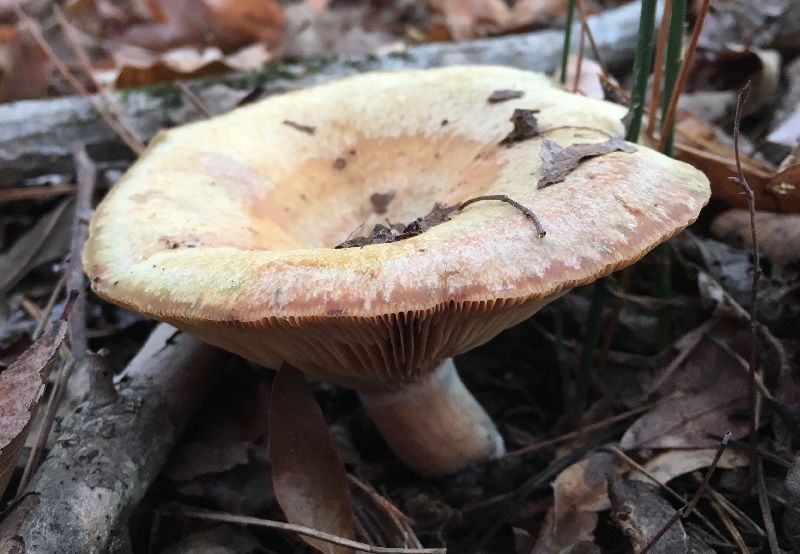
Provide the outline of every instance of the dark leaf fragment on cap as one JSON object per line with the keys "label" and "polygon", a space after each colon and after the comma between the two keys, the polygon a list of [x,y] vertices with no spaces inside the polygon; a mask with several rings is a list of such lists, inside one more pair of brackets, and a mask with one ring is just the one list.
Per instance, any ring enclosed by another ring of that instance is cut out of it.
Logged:
{"label": "dark leaf fragment on cap", "polygon": [[288,120],[284,120],[283,124],[287,126],[302,132],[313,135],[317,129],[313,126],[301,124],[293,121]]}
{"label": "dark leaf fragment on cap", "polygon": [[375,244],[389,243],[413,237],[423,233],[429,229],[450,219],[450,215],[460,207],[458,205],[450,207],[436,203],[428,214],[415,220],[408,224],[392,224],[388,226],[381,224],[376,224],[368,236],[349,239],[334,247],[335,249],[359,247]]}
{"label": "dark leaf fragment on cap", "polygon": [[538,123],[535,114],[540,110],[519,109],[515,109],[510,120],[514,125],[513,130],[499,143],[502,145],[507,145],[532,138],[538,134]]}
{"label": "dark leaf fragment on cap", "polygon": [[524,91],[516,90],[512,90],[502,89],[493,91],[489,97],[487,98],[487,102],[492,103],[499,103],[514,99],[520,98],[524,96]]}
{"label": "dark leaf fragment on cap", "polygon": [[565,148],[548,139],[543,140],[540,153],[543,163],[542,170],[543,174],[536,187],[541,189],[564,180],[568,174],[576,168],[583,159],[599,156],[617,151],[632,153],[636,151],[635,147],[625,142],[622,137],[615,137],[602,143],[588,144],[576,144]]}
{"label": "dark leaf fragment on cap", "polygon": [[386,213],[388,209],[388,206],[395,197],[395,191],[390,191],[385,193],[375,193],[370,196],[370,202],[375,213],[380,215]]}

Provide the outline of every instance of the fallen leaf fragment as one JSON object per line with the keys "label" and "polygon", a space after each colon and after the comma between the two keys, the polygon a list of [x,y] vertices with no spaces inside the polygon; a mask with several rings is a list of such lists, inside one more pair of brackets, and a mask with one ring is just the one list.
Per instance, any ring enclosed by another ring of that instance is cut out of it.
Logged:
{"label": "fallen leaf fragment", "polygon": [[730,429],[734,436],[744,436],[747,432],[747,422],[738,417],[738,412],[747,407],[747,370],[711,337],[728,344],[732,348],[746,348],[749,343],[746,332],[734,323],[725,321],[710,328],[691,349],[676,371],[666,379],[658,392],[667,397],[657,407],[640,417],[626,432],[620,441],[620,448],[624,450],[647,448],[712,448],[716,446],[715,437],[721,436]]}
{"label": "fallen leaf fragment", "polygon": [[[609,85],[619,87],[618,82],[611,76],[606,75],[599,63],[591,59],[584,57],[578,65],[578,55],[571,54],[568,59],[566,81],[566,85],[569,90],[573,90],[588,97],[602,100],[606,99],[606,90]],[[575,86],[577,76],[577,87]],[[604,86],[604,82],[608,83]]]}
{"label": "fallen leaf fragment", "polygon": [[[756,212],[755,218],[761,255],[780,265],[785,265],[800,262],[800,214],[784,214],[768,212]],[[752,249],[752,237],[750,225],[750,213],[747,209],[735,208],[722,213],[712,222],[711,231],[713,236],[735,247],[749,251]]]}
{"label": "fallen leaf fragment", "polygon": [[485,35],[504,28],[510,20],[510,10],[503,0],[428,0],[427,4],[431,14],[431,27],[428,31],[429,38],[436,38],[459,41]]}
{"label": "fallen leaf fragment", "polygon": [[493,91],[487,99],[487,103],[499,103],[514,99],[520,98],[524,96],[524,91],[502,89]]}
{"label": "fallen leaf fragment", "polygon": [[531,553],[574,552],[594,543],[594,533],[599,517],[597,513],[610,507],[608,495],[608,478],[618,470],[613,454],[595,451],[579,462],[570,466],[559,474],[553,483],[553,506],[549,511],[534,547]]}
{"label": "fallen leaf fragment", "polygon": [[[285,364],[278,372],[274,382],[270,403],[270,455],[272,466],[275,496],[289,522],[350,539],[354,539],[353,509],[346,472],[335,447],[323,415],[307,384],[303,373]],[[303,540],[321,552],[328,554],[350,554],[350,549],[303,536]]]}
{"label": "fallen leaf fragment", "polygon": [[11,25],[0,25],[0,104],[17,100],[42,97],[46,94],[49,85],[53,67],[45,53],[37,44],[28,30],[15,27]]}
{"label": "fallen leaf fragment", "polygon": [[622,137],[615,137],[601,143],[591,144],[575,144],[565,148],[548,139],[544,139],[542,145],[540,153],[543,163],[542,169],[543,173],[537,184],[537,188],[541,189],[564,180],[568,174],[576,168],[582,160],[607,154],[618,151],[632,153],[636,151],[635,147],[625,142]]}
{"label": "fallen leaf fragment", "polygon": [[358,247],[376,244],[389,243],[413,237],[423,233],[429,229],[450,219],[450,215],[460,207],[458,206],[449,207],[435,204],[429,213],[407,224],[393,224],[389,226],[381,224],[376,224],[367,236],[350,238],[335,246],[336,249]]}
{"label": "fallen leaf fragment", "polygon": [[0,496],[5,491],[25,442],[31,422],[35,415],[56,353],[65,338],[68,326],[66,318],[55,321],[50,330],[34,343],[10,366],[0,373]]}
{"label": "fallen leaf fragment", "polygon": [[375,193],[370,196],[370,202],[374,212],[379,215],[384,214],[388,211],[388,206],[395,197],[395,191],[390,191],[385,193]]}
{"label": "fallen leaf fragment", "polygon": [[[658,455],[648,460],[643,466],[646,471],[660,483],[664,484],[677,477],[691,472],[709,467],[712,463],[716,455],[717,449],[710,448],[697,450],[671,450]],[[717,468],[728,469],[746,467],[749,463],[749,456],[745,451],[726,449],[717,464]],[[628,478],[632,479],[652,483],[651,478],[635,469]]]}
{"label": "fallen leaf fragment", "polygon": [[180,48],[161,53],[130,46],[123,47],[113,53],[116,70],[98,72],[98,81],[113,83],[116,88],[124,88],[151,84],[171,80],[195,78],[232,71],[245,71],[257,69],[272,58],[265,45],[257,43],[226,56],[221,50],[215,47],[199,50],[190,47]]}
{"label": "fallen leaf fragment", "polygon": [[[566,19],[568,3],[561,0],[519,0],[513,6],[509,20],[509,30],[517,31],[538,29],[563,25]],[[584,8],[586,15],[590,15],[598,11],[597,5],[592,1],[584,0]]]}
{"label": "fallen leaf fragment", "polygon": [[535,114],[539,110],[521,109],[515,109],[510,119],[513,124],[513,129],[507,136],[500,141],[499,145],[509,145],[513,143],[518,142],[532,138],[538,134],[538,123]]}

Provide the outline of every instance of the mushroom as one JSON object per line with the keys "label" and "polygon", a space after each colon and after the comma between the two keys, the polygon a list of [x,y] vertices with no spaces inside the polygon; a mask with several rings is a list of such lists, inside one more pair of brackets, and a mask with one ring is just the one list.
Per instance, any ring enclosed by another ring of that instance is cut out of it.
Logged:
{"label": "mushroom", "polygon": [[[214,118],[162,132],[104,199],[93,217],[82,261],[96,293],[105,299],[175,327],[272,369],[288,362],[314,378],[325,379],[357,390],[367,412],[397,456],[422,475],[438,475],[457,471],[470,463],[503,454],[503,441],[492,421],[459,379],[451,357],[476,347],[528,317],[565,292],[631,264],[695,220],[710,194],[707,180],[698,170],[643,147],[610,140],[623,134],[624,107],[569,94],[542,75],[503,67],[479,66],[364,74],[264,100]],[[510,202],[490,200],[466,204],[471,198],[501,194],[538,215],[546,237]],[[616,145],[605,154],[577,162],[574,149],[605,142]],[[538,189],[544,157],[561,172],[562,181]],[[398,236],[398,226],[438,212],[448,212],[415,232]],[[378,224],[384,238],[361,241],[362,246],[334,249],[354,236],[366,235]]]}

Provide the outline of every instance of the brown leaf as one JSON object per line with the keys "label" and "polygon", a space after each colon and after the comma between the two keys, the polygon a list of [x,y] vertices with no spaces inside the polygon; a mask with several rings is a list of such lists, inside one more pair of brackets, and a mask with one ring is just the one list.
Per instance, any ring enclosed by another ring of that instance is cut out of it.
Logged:
{"label": "brown leaf", "polygon": [[164,51],[187,46],[197,47],[214,46],[227,53],[254,43],[261,43],[272,48],[277,47],[283,40],[283,11],[273,0],[204,0],[200,2],[193,0],[150,0],[150,6],[154,16],[150,22],[129,27],[119,39],[124,43],[155,51]]}
{"label": "brown leaf", "polygon": [[428,0],[427,4],[431,14],[431,28],[428,32],[429,35],[442,36],[442,30],[445,30],[444,37],[458,41],[485,35],[505,27],[509,21],[510,11],[507,5],[501,0]]}
{"label": "brown leaf", "polygon": [[[574,90],[588,97],[603,100],[606,98],[606,94],[609,84],[603,85],[604,81],[600,76],[605,76],[605,81],[611,85],[620,86],[613,77],[605,75],[601,66],[594,60],[584,57],[580,63],[580,74],[578,75],[578,55],[570,55],[568,59],[566,85],[569,90]],[[575,87],[576,81],[577,74],[577,87]]]}
{"label": "brown leaf", "polygon": [[746,368],[711,337],[723,342],[735,349],[748,348],[748,335],[741,325],[723,321],[710,329],[693,347],[675,372],[666,379],[659,392],[667,397],[652,410],[639,418],[626,432],[620,442],[620,448],[624,450],[647,448],[692,448],[699,447],[716,448],[719,438],[730,429],[735,437],[745,436],[748,423],[737,416],[737,412],[747,407],[747,377]]}
{"label": "brown leaf", "polygon": [[615,137],[602,143],[588,144],[575,144],[565,148],[548,139],[544,139],[542,145],[540,153],[543,163],[542,167],[543,175],[538,181],[537,188],[541,189],[564,180],[569,173],[575,169],[583,159],[604,155],[617,151],[632,153],[636,151],[635,147],[625,142],[622,137]]}
{"label": "brown leaf", "polygon": [[[508,26],[510,30],[517,31],[539,29],[546,27],[559,26],[565,23],[568,3],[561,0],[519,0],[514,4]],[[595,13],[599,10],[593,1],[584,0],[584,5],[587,15]]]}
{"label": "brown leaf", "polygon": [[[647,483],[625,480],[619,477],[610,480],[609,492],[612,508],[611,512],[612,518],[629,539],[635,552],[641,551],[675,513],[675,509],[659,495],[655,486]],[[654,554],[680,554],[689,552],[688,537],[680,520],[672,526],[649,551]]]}
{"label": "brown leaf", "polygon": [[[656,478],[660,483],[667,483],[676,477],[709,467],[715,458],[717,450],[716,448],[694,450],[671,450],[655,456],[642,465],[649,475]],[[739,450],[727,449],[723,454],[717,464],[717,468],[729,469],[745,467],[749,464],[749,457],[747,452]],[[638,471],[633,471],[629,477],[631,479],[652,483],[650,477]]]}
{"label": "brown leaf", "polygon": [[[784,265],[800,262],[800,214],[783,214],[767,212],[756,212],[756,225],[758,233],[759,247],[761,255],[780,265]],[[750,224],[750,214],[748,210],[737,208],[721,213],[712,223],[711,232],[715,237],[735,247],[749,251],[752,249],[752,238]]]}
{"label": "brown leaf", "polygon": [[66,200],[53,210],[44,216],[30,229],[8,250],[0,256],[0,268],[5,268],[0,274],[0,294],[7,292],[26,276],[29,271],[41,264],[63,257],[67,252],[69,245],[71,230],[71,200]]}
{"label": "brown leaf", "polygon": [[589,455],[579,462],[562,471],[553,483],[553,505],[548,513],[532,553],[571,552],[578,547],[583,547],[594,544],[594,531],[599,518],[597,512],[608,509],[610,505],[607,492],[609,476],[617,471],[615,459],[612,454],[597,452]]}
{"label": "brown leaf", "polygon": [[[323,415],[307,385],[305,375],[285,363],[275,378],[270,403],[270,449],[275,495],[289,522],[302,525],[350,539],[354,539],[354,530],[352,504],[346,472],[334,445]],[[349,549],[314,539],[303,537],[306,542],[323,553],[332,554],[349,554]]]}
{"label": "brown leaf", "polygon": [[52,65],[49,59],[33,38],[29,31],[9,25],[0,25],[0,103],[11,102],[17,100],[43,97],[47,92],[52,71]]}
{"label": "brown leaf", "polygon": [[113,82],[115,88],[123,88],[146,85],[170,80],[196,78],[232,71],[246,71],[259,68],[270,59],[271,55],[263,44],[254,44],[227,56],[217,48],[208,48],[201,50],[190,48],[179,48],[160,53],[128,46],[119,49],[113,53],[114,62],[117,69],[110,72],[110,76],[105,72],[99,72],[100,80]]}
{"label": "brown leaf", "polygon": [[510,119],[513,124],[513,128],[511,132],[499,142],[500,145],[507,145],[532,138],[538,134],[538,123],[535,114],[539,110],[521,109],[515,109]]}
{"label": "brown leaf", "polygon": [[450,219],[450,214],[457,210],[460,206],[443,206],[436,203],[428,214],[415,220],[408,224],[393,224],[389,226],[381,224],[376,224],[368,236],[356,237],[348,239],[333,248],[339,249],[343,248],[362,247],[367,245],[389,243],[413,237],[423,233],[429,229]]}
{"label": "brown leaf", "polygon": [[524,95],[524,91],[514,90],[502,89],[493,91],[487,99],[487,103],[499,103],[523,97]]}
{"label": "brown leaf", "polygon": [[34,343],[10,366],[0,373],[0,496],[5,491],[30,428],[30,424],[37,410],[52,364],[53,359],[67,332],[67,323],[65,319],[58,319],[52,326],[50,330]]}

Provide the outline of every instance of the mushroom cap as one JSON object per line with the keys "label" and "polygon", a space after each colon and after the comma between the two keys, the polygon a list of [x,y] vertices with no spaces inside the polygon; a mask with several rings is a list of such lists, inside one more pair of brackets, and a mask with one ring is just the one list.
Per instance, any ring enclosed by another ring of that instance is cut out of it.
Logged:
{"label": "mushroom cap", "polygon": [[[365,74],[270,98],[211,119],[162,132],[100,204],[92,221],[82,261],[97,295],[152,318],[169,322],[212,343],[272,367],[286,361],[311,373],[363,388],[378,380],[398,383],[416,380],[444,357],[464,352],[524,319],[561,293],[634,263],[656,245],[692,223],[710,196],[707,178],[694,168],[639,145],[634,153],[612,153],[584,161],[561,182],[537,191],[542,172],[541,147],[545,137],[561,145],[602,142],[623,134],[624,107],[569,94],[543,75],[502,67],[478,66]],[[531,221],[505,202],[478,202],[450,215],[451,219],[409,239],[359,248],[333,249],[353,232],[364,234],[377,222],[408,222],[428,213],[435,203],[449,206],[485,194],[506,194],[536,213],[548,235],[540,239]],[[508,145],[498,145],[511,130],[510,116],[516,108],[537,110],[538,136]],[[486,102],[494,90],[523,91],[522,97],[498,103]],[[373,200],[375,194],[393,196],[384,209]]]}

